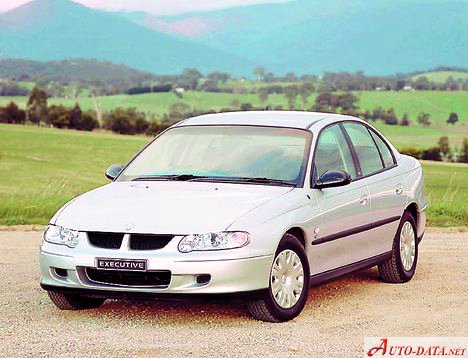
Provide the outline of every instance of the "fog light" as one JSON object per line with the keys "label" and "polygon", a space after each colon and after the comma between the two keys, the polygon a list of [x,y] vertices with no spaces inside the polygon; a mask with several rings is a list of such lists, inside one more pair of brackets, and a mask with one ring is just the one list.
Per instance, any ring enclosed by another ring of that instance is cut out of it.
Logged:
{"label": "fog light", "polygon": [[211,275],[207,274],[202,274],[204,275],[198,275],[197,278],[197,284],[207,284],[211,279]]}
{"label": "fog light", "polygon": [[66,278],[68,275],[68,274],[67,270],[59,268],[54,268],[54,271],[56,275],[62,278]]}

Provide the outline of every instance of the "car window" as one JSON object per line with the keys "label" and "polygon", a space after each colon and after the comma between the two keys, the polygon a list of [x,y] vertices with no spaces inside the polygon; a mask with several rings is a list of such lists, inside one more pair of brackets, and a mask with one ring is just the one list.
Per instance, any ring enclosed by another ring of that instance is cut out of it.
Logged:
{"label": "car window", "polygon": [[314,165],[316,178],[320,177],[321,175],[330,170],[343,170],[350,174],[351,178],[355,179],[357,175],[356,169],[352,157],[350,149],[340,125],[334,125],[323,130],[319,136],[314,159]]}
{"label": "car window", "polygon": [[342,124],[343,125],[350,138],[357,155],[363,176],[371,174],[384,168],[383,167],[379,152],[368,130],[363,124],[347,122]]}
{"label": "car window", "polygon": [[308,144],[311,137],[309,132],[297,129],[254,126],[187,126],[172,128],[159,137],[137,156],[119,177],[120,181],[131,180],[139,177],[188,174],[200,176],[207,176],[219,179],[240,178],[264,178],[288,181],[292,183],[299,184],[303,179],[308,156]]}
{"label": "car window", "polygon": [[382,157],[382,159],[386,168],[389,167],[393,166],[395,164],[394,159],[394,158],[391,153],[391,151],[387,144],[382,140],[380,136],[377,135],[374,131],[370,129],[369,132],[371,133],[372,137],[377,145],[378,148]]}

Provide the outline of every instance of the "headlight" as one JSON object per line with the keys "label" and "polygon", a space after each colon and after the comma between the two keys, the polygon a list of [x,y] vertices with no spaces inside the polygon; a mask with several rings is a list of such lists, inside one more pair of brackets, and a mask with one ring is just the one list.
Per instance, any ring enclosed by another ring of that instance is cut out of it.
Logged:
{"label": "headlight", "polygon": [[77,246],[79,240],[78,235],[79,237],[79,232],[77,231],[62,227],[53,225],[49,225],[45,231],[43,236],[44,240],[50,243],[56,244],[65,245],[71,248],[73,248]]}
{"label": "headlight", "polygon": [[248,244],[250,240],[249,234],[244,232],[222,232],[220,233],[210,233],[193,235],[189,235],[182,238],[178,246],[179,251],[185,253],[194,251],[218,250],[239,248]]}

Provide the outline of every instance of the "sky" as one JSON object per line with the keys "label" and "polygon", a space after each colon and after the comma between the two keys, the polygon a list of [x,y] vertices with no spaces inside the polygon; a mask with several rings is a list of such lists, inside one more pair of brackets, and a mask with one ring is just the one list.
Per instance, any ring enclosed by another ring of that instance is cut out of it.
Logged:
{"label": "sky", "polygon": [[[73,0],[89,7],[110,10],[142,11],[157,15],[173,15],[195,11],[206,11],[236,6],[266,3],[271,3],[284,2],[288,0],[111,0]],[[7,11],[32,0],[0,0],[0,12]]]}

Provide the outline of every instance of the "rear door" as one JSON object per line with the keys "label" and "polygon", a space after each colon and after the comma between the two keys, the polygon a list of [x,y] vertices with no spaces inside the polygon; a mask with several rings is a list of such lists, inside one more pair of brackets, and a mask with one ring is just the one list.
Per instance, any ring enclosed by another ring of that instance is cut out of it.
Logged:
{"label": "rear door", "polygon": [[369,245],[372,256],[380,254],[391,250],[394,236],[397,230],[399,224],[399,220],[406,204],[407,198],[403,188],[404,178],[399,173],[395,158],[390,149],[383,139],[371,128],[363,124],[356,122],[345,122],[343,125],[351,141],[357,157],[362,173],[362,181],[366,182],[369,192],[370,205],[372,212],[372,217],[371,241]]}
{"label": "rear door", "polygon": [[315,235],[310,252],[310,266],[312,275],[341,267],[360,260],[366,253],[366,247],[369,240],[369,233],[365,231],[357,232],[353,230],[369,223],[371,219],[371,212],[368,198],[369,194],[366,182],[362,180],[355,180],[361,175],[355,165],[349,143],[340,124],[334,124],[322,130],[319,135],[314,153],[312,178],[313,182],[328,170],[343,170],[349,173],[353,180],[350,184],[341,187],[318,189],[312,189],[312,193],[317,199],[320,210],[321,225],[315,229]]}

